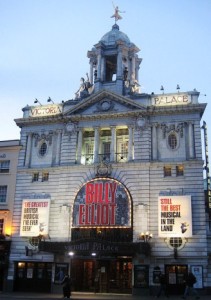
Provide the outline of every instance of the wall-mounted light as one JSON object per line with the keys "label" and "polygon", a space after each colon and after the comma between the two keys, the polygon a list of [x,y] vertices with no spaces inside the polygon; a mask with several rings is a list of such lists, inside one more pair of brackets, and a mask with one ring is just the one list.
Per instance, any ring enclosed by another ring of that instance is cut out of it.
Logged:
{"label": "wall-mounted light", "polygon": [[73,257],[75,253],[71,251],[67,254],[72,257]]}
{"label": "wall-mounted light", "polygon": [[94,258],[97,254],[94,252],[90,254],[93,256]]}
{"label": "wall-mounted light", "polygon": [[52,102],[54,105],[54,101],[49,97],[47,101],[48,102]]}
{"label": "wall-mounted light", "polygon": [[139,238],[143,240],[144,242],[148,242],[152,239],[153,235],[154,234],[150,233],[148,231],[146,232],[142,232]]}
{"label": "wall-mounted light", "polygon": [[39,101],[38,99],[35,99],[34,103],[37,104],[38,102],[41,107],[42,105]]}

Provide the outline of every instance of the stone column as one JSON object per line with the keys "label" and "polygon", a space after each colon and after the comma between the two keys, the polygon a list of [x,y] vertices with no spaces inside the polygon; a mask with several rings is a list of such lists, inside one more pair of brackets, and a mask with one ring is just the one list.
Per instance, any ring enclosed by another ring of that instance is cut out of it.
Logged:
{"label": "stone column", "polygon": [[128,161],[131,161],[133,158],[133,128],[132,126],[128,126],[129,134],[128,150]]}
{"label": "stone column", "polygon": [[27,137],[26,153],[25,164],[26,167],[29,167],[30,166],[31,156],[32,140],[32,133],[29,133]]}
{"label": "stone column", "polygon": [[58,165],[60,164],[60,161],[61,147],[62,131],[63,130],[58,130],[57,133],[57,142],[56,155],[55,164]]}
{"label": "stone column", "polygon": [[111,126],[111,141],[110,158],[111,162],[117,161],[116,160],[116,155],[115,157],[116,153],[116,128],[115,126]]}
{"label": "stone column", "polygon": [[158,147],[157,142],[157,124],[153,124],[152,127],[152,158],[153,160],[157,160]]}
{"label": "stone column", "polygon": [[94,163],[98,163],[99,161],[99,127],[95,127],[94,130]]}
{"label": "stone column", "polygon": [[122,64],[122,49],[119,45],[117,60],[117,76],[118,80],[120,77],[121,79],[123,75]]}
{"label": "stone column", "polygon": [[82,129],[79,129],[78,133],[78,137],[77,150],[77,163],[80,164],[81,164],[81,160],[82,148],[82,137],[83,137],[82,133]]}
{"label": "stone column", "polygon": [[134,79],[136,79],[136,78],[135,75],[136,77],[135,63],[135,58],[136,57],[132,56],[132,75],[134,75]]}
{"label": "stone column", "polygon": [[193,132],[193,126],[192,122],[189,122],[188,125],[188,132],[189,148],[189,156],[192,160],[194,157],[194,147]]}
{"label": "stone column", "polygon": [[101,54],[99,51],[97,58],[98,63],[97,66],[97,79],[101,80]]}
{"label": "stone column", "polygon": [[89,74],[90,79],[90,83],[93,84],[93,62],[94,61],[90,60],[90,76]]}

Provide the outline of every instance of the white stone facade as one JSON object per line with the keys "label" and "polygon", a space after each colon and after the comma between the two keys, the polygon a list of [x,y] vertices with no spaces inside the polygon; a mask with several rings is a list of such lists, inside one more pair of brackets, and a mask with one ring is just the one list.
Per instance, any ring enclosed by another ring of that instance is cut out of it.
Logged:
{"label": "white stone facade", "polygon": [[[203,289],[211,285],[210,272],[208,261],[208,251],[205,206],[203,183],[203,167],[200,123],[206,104],[198,102],[199,93],[195,91],[183,93],[183,98],[178,99],[179,94],[157,95],[151,95],[133,92],[125,87],[126,81],[123,77],[123,70],[129,58],[130,50],[125,37],[117,36],[122,40],[122,44],[116,41],[112,51],[105,41],[96,46],[96,50],[89,53],[90,63],[94,63],[91,68],[91,79],[95,68],[102,75],[93,80],[94,88],[91,94],[78,100],[70,100],[60,105],[60,111],[54,115],[50,113],[52,105],[46,106],[45,114],[34,116],[29,116],[30,112],[35,107],[25,107],[23,119],[16,119],[17,125],[21,127],[21,142],[22,148],[19,155],[13,223],[13,238],[8,281],[12,284],[15,280],[15,267],[17,262],[39,261],[52,263],[52,279],[55,271],[54,262],[69,262],[66,253],[58,255],[53,252],[40,251],[29,243],[30,237],[20,237],[22,200],[50,199],[49,230],[45,240],[54,243],[73,242],[72,232],[74,203],[78,192],[86,183],[99,177],[110,178],[122,184],[129,193],[131,201],[131,219],[132,239],[131,244],[140,242],[140,234],[147,231],[153,234],[150,256],[138,255],[133,255],[131,259],[133,267],[131,281],[131,292],[136,292],[134,266],[139,265],[147,265],[149,269],[149,287],[157,286],[153,280],[153,271],[158,265],[163,272],[168,265],[185,265],[189,268],[194,265],[200,265],[203,269]],[[158,196],[166,197],[191,195],[192,237],[182,238],[182,244],[177,249],[177,258],[174,251],[176,246],[169,242],[169,238],[161,238],[158,234]],[[117,60],[117,76],[116,81],[106,82],[105,60],[108,50],[110,57],[115,57],[115,49],[119,49]],[[137,56],[138,48],[134,47],[134,55],[133,62],[128,65],[130,77],[138,67],[141,61]],[[167,100],[174,99],[170,102],[155,103],[153,99],[165,96]],[[32,251],[32,257],[26,256],[26,246]],[[121,48],[120,44],[126,47]]]}

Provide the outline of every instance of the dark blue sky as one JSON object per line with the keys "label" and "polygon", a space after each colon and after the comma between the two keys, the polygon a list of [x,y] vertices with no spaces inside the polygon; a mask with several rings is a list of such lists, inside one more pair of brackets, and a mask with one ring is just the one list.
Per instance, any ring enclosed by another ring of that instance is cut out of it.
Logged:
{"label": "dark blue sky", "polygon": [[[110,31],[114,23],[112,0],[82,0],[78,1],[64,0],[0,0],[0,101],[1,105],[0,116],[0,140],[19,139],[19,130],[13,120],[22,116],[22,108],[27,105],[33,105],[34,99],[38,98],[42,104],[46,104],[49,95],[56,103],[65,100],[72,99],[80,83],[80,78],[89,72],[89,61],[87,57],[87,51],[92,49],[93,45],[97,43],[106,32]],[[201,93],[200,102],[207,102],[208,106],[203,118],[207,123],[209,136],[209,145],[211,145],[211,110],[210,106],[211,88],[211,0],[117,0],[113,3],[119,6],[120,10],[126,12],[121,14],[123,19],[118,22],[121,31],[127,34],[131,41],[140,48],[139,57],[143,58],[139,74],[139,82],[144,93],[160,93],[160,86],[163,85],[166,93],[176,92],[176,85],[180,84],[181,92],[191,91],[195,88]]]}

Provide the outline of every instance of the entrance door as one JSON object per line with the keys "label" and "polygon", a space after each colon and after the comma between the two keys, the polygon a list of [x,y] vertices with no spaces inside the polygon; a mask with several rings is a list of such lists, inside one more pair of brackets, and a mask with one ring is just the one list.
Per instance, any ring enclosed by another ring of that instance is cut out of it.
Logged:
{"label": "entrance door", "polygon": [[123,293],[130,294],[132,291],[132,260],[128,259],[120,260],[122,259],[104,260],[87,260],[73,259],[71,265],[71,275],[73,282],[73,290],[78,291],[86,291],[104,293]]}
{"label": "entrance door", "polygon": [[182,294],[184,293],[185,285],[185,279],[188,273],[188,266],[186,265],[166,265],[165,268],[167,280],[167,287],[169,294]]}

